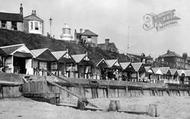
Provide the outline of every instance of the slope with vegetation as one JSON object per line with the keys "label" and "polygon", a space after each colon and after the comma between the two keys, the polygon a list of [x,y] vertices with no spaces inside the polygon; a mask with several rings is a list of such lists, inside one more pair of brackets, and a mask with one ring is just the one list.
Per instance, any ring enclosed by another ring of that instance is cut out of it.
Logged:
{"label": "slope with vegetation", "polygon": [[34,34],[30,34],[18,31],[13,31],[2,29],[0,29],[0,46],[3,46],[17,44],[24,43],[29,49],[48,48],[52,50],[53,51],[64,50],[68,49],[69,50],[71,54],[76,54],[88,52],[89,54],[89,56],[95,64],[103,58],[108,59],[113,59],[117,58],[121,61],[128,61],[128,57],[126,55],[112,52],[108,51],[104,51],[97,47],[93,47],[87,46],[84,44],[78,44],[74,42],[65,41],[59,40],[52,38],[47,37],[40,35]]}

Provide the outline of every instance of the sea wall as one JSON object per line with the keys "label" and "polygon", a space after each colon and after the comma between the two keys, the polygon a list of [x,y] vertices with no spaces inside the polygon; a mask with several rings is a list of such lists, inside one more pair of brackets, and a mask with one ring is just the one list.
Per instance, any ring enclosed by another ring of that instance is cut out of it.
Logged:
{"label": "sea wall", "polygon": [[[135,82],[115,81],[96,80],[70,79],[69,78],[69,82],[62,81],[58,81],[54,79],[46,77],[47,80],[54,80],[55,83],[61,86],[65,89],[70,91],[75,94],[79,96],[85,97],[89,99],[100,98],[114,98],[127,97],[148,96],[189,96],[190,90],[190,85],[168,84],[159,83],[155,84],[151,83]],[[33,81],[29,81],[29,82],[24,84],[23,87],[23,94],[32,93],[36,94],[37,93],[41,93],[41,94],[45,93],[52,94],[50,93],[55,93],[60,95],[60,102],[67,102],[72,103],[76,102],[77,98],[71,94],[64,90],[50,83],[46,82],[46,80],[37,80]]]}

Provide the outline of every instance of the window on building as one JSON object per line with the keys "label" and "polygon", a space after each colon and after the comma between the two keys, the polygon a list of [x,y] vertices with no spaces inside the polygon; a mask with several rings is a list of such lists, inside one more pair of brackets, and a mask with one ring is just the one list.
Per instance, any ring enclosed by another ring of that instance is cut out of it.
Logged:
{"label": "window on building", "polygon": [[32,63],[32,68],[38,68],[38,62],[35,60],[33,60]]}
{"label": "window on building", "polygon": [[43,69],[47,70],[47,63],[45,62],[40,62],[39,65],[39,69]]}
{"label": "window on building", "polygon": [[58,63],[55,62],[51,63],[51,69],[52,69],[56,70],[57,68],[57,64]]}
{"label": "window on building", "polygon": [[35,22],[35,30],[39,30],[38,22]]}
{"label": "window on building", "polygon": [[17,30],[17,22],[12,21],[12,28],[13,30]]}
{"label": "window on building", "polygon": [[1,26],[2,28],[6,28],[6,21],[1,21]]}
{"label": "window on building", "polygon": [[33,29],[33,22],[31,22],[31,23],[30,26],[31,24],[30,28]]}

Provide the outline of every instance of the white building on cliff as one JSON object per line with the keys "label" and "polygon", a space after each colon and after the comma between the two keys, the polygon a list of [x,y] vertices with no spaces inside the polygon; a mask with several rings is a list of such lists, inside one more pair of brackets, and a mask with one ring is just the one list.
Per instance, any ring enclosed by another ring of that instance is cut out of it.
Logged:
{"label": "white building on cliff", "polygon": [[44,32],[44,22],[42,18],[41,20],[41,18],[37,16],[36,11],[37,10],[32,10],[32,14],[28,16],[24,17],[24,31],[28,33],[39,34],[43,34]]}
{"label": "white building on cliff", "polygon": [[71,28],[66,24],[64,24],[64,27],[62,29],[62,33],[60,37],[62,40],[70,41],[73,40],[73,37],[71,33]]}

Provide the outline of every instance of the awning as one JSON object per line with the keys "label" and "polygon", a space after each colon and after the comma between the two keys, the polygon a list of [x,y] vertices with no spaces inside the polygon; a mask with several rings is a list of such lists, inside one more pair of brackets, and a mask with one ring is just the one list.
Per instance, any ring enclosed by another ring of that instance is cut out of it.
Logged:
{"label": "awning", "polygon": [[32,58],[33,57],[31,53],[18,52],[18,51],[14,53],[13,56],[17,57],[26,58]]}

